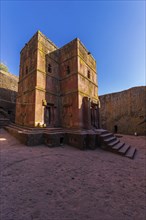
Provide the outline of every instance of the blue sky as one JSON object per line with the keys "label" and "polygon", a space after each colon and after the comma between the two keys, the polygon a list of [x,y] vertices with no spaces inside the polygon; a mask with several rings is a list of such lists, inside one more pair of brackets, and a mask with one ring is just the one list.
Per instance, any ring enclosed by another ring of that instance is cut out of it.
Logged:
{"label": "blue sky", "polygon": [[145,85],[145,52],[146,48],[145,43],[145,1],[117,1],[36,1],[12,1],[1,1],[1,37],[0,42],[1,60],[9,67],[9,71],[17,75],[19,74],[19,67],[20,51],[25,44],[33,35],[38,29],[43,33],[59,47],[60,47],[69,42],[74,38],[78,37],[92,54],[96,60],[97,64],[99,95],[120,91],[136,86]]}

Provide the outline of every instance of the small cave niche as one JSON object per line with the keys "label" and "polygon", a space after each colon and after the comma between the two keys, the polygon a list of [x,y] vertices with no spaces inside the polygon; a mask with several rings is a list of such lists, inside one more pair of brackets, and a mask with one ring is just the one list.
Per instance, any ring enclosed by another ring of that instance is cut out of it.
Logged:
{"label": "small cave niche", "polygon": [[87,75],[87,76],[90,80],[90,70],[88,70]]}
{"label": "small cave niche", "polygon": [[62,146],[64,143],[64,137],[60,137],[60,145]]}
{"label": "small cave niche", "polygon": [[116,125],[114,125],[114,133],[117,133],[118,131],[118,126]]}
{"label": "small cave niche", "polygon": [[70,66],[67,66],[66,71],[67,74],[70,74]]}
{"label": "small cave niche", "polygon": [[26,66],[26,74],[28,74],[28,66]]}
{"label": "small cave niche", "polygon": [[48,72],[51,73],[52,73],[52,68],[51,64],[48,64]]}

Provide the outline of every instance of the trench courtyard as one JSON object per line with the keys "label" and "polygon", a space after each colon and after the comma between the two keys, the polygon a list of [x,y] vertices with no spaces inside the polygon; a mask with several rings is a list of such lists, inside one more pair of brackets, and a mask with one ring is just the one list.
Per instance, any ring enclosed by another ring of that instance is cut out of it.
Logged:
{"label": "trench courtyard", "polygon": [[146,140],[145,136],[134,136],[122,135],[121,140],[137,148],[136,154],[134,160],[99,149],[82,151],[73,147],[65,145],[53,148],[50,148],[44,145],[29,147],[22,144],[3,129],[0,129],[0,140],[1,156],[0,160],[1,166],[1,219],[10,220],[30,220],[34,219],[45,220],[130,220],[145,220],[145,181],[146,175],[145,166],[146,152],[145,148]]}

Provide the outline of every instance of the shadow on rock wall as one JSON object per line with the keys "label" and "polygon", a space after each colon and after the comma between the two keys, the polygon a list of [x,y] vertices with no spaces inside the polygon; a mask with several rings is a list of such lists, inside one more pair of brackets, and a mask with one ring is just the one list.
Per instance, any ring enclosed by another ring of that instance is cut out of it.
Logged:
{"label": "shadow on rock wall", "polygon": [[[6,117],[12,121],[13,123],[15,120],[15,116],[16,106],[16,102],[17,92],[15,91],[3,88],[0,88],[0,106],[1,114],[1,118],[4,117],[4,118]],[[6,114],[3,114],[4,113]]]}

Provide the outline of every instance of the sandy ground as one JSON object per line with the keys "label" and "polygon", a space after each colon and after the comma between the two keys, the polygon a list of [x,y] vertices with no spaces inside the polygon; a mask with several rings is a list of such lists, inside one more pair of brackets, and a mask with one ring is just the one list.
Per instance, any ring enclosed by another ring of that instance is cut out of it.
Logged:
{"label": "sandy ground", "polygon": [[20,142],[9,134],[4,130],[0,129],[1,165],[1,220],[89,220],[142,220],[146,219],[145,210],[146,205],[145,194],[145,181],[146,173],[145,166],[146,150],[146,137],[124,136],[121,139],[134,146],[139,150],[134,160],[129,159],[115,154],[98,149],[93,151],[81,151],[72,147],[68,146],[53,148],[49,148],[43,145],[34,147],[28,147],[19,143]]}

